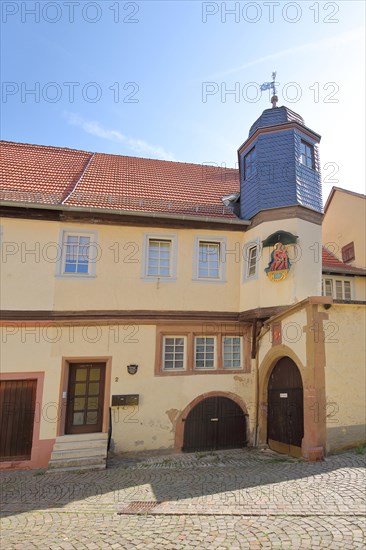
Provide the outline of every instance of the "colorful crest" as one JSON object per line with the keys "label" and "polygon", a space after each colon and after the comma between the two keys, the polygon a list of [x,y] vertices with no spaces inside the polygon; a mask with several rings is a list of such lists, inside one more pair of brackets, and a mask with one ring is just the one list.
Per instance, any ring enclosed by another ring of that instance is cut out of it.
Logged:
{"label": "colorful crest", "polygon": [[268,266],[265,270],[269,278],[273,281],[278,282],[285,279],[289,270],[291,266],[287,250],[285,245],[280,242],[277,242],[274,249],[271,254],[271,258]]}

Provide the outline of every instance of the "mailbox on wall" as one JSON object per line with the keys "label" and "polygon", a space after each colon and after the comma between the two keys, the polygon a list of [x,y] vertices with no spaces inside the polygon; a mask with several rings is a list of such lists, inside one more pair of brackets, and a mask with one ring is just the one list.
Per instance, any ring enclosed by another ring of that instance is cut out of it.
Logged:
{"label": "mailbox on wall", "polygon": [[112,395],[112,407],[125,406],[135,406],[139,404],[139,394],[128,394],[126,395]]}

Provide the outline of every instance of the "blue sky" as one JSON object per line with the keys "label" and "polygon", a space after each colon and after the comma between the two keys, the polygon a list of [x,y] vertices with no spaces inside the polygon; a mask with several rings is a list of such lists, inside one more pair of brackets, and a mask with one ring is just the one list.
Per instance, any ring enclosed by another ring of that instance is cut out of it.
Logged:
{"label": "blue sky", "polygon": [[279,105],[286,105],[303,116],[307,125],[322,135],[321,147],[324,199],[333,185],[365,193],[365,64],[364,53],[365,9],[363,1],[313,2],[292,2],[106,1],[55,1],[35,2],[2,1],[2,139],[119,154],[191,162],[235,166],[238,148],[248,135],[249,127],[265,108],[270,107],[268,91],[260,93],[258,85],[271,79],[272,70],[277,70]]}

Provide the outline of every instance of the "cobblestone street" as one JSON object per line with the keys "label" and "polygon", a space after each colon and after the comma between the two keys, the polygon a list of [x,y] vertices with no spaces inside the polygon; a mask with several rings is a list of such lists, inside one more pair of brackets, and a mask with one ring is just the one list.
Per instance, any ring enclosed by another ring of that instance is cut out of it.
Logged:
{"label": "cobblestone street", "polygon": [[365,533],[365,456],[353,451],[329,457],[324,462],[308,463],[253,449],[205,453],[111,460],[107,470],[90,472],[48,473],[42,471],[2,472],[2,492],[1,549],[7,549],[131,549],[243,549],[247,548],[308,549],[362,549],[366,548]]}

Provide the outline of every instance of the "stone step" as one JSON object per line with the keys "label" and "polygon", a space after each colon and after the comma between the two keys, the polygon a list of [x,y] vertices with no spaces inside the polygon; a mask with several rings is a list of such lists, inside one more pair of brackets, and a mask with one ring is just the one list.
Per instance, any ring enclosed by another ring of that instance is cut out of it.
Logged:
{"label": "stone step", "polygon": [[106,469],[106,464],[107,454],[108,434],[104,433],[93,433],[89,434],[69,434],[57,437],[54,446],[48,466],[48,471],[58,472],[61,471],[93,469]]}
{"label": "stone step", "polygon": [[56,443],[66,441],[70,442],[75,441],[75,442],[86,441],[103,440],[107,441],[108,437],[108,433],[98,432],[97,433],[75,434],[66,434],[61,436],[57,436],[56,439]]}
{"label": "stone step", "polygon": [[70,441],[66,440],[61,442],[56,441],[53,448],[53,452],[59,451],[70,450],[79,450],[81,453],[83,449],[105,449],[107,445],[107,441],[103,439],[99,440],[85,441],[87,440],[79,441]]}
{"label": "stone step", "polygon": [[56,470],[58,471],[62,468],[73,468],[77,469],[91,467],[106,468],[106,457],[78,457],[80,458],[61,459],[51,459],[48,466],[48,470]]}
{"label": "stone step", "polygon": [[51,461],[54,460],[74,458],[93,457],[106,457],[107,453],[107,449],[106,446],[101,448],[97,448],[93,447],[78,449],[67,449],[53,450],[51,457]]}
{"label": "stone step", "polygon": [[46,473],[51,474],[55,474],[64,472],[75,471],[84,471],[103,470],[106,468],[106,464],[97,464],[93,465],[86,465],[70,466],[53,468],[47,470]]}

